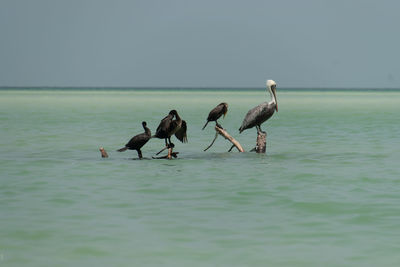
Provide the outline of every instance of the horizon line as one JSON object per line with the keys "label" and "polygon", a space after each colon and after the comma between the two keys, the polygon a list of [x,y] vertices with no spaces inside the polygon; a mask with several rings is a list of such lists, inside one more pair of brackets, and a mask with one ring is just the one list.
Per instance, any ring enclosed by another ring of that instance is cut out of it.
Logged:
{"label": "horizon line", "polygon": [[[140,90],[156,89],[167,90],[175,89],[182,90],[200,89],[211,90],[261,90],[266,88],[264,87],[248,87],[226,86],[222,87],[210,86],[0,86],[0,90],[9,89],[25,90],[28,89],[76,89],[99,89],[103,90],[110,89]],[[372,90],[376,91],[389,90],[400,90],[400,87],[385,87],[381,88],[371,87],[279,87],[279,90],[355,90],[359,91],[364,90]]]}

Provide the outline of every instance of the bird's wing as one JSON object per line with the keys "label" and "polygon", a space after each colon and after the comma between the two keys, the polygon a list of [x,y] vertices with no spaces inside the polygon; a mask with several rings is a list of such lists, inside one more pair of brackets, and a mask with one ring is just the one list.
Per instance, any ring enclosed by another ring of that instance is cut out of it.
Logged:
{"label": "bird's wing", "polygon": [[158,127],[157,128],[156,132],[156,136],[160,134],[165,134],[170,126],[172,119],[173,118],[169,115],[166,116],[166,117],[162,119]]}
{"label": "bird's wing", "polygon": [[180,129],[175,133],[175,135],[182,143],[186,143],[187,141],[187,133],[186,135],[187,129],[187,125],[185,121],[183,119],[182,122]]}
{"label": "bird's wing", "polygon": [[239,130],[242,131],[246,129],[251,128],[260,123],[260,118],[264,112],[263,112],[268,104],[267,102],[264,102],[253,108],[249,110],[245,117]]}
{"label": "bird's wing", "polygon": [[221,112],[222,107],[219,105],[217,106],[210,111],[208,116],[207,121],[214,121],[219,118],[218,117],[218,116]]}

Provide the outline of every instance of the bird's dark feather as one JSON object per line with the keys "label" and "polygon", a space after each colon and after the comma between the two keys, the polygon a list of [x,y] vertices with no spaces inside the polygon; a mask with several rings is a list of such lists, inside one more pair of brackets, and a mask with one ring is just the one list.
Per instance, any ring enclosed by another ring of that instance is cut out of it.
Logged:
{"label": "bird's dark feather", "polygon": [[210,112],[208,116],[207,121],[214,121],[218,119],[225,113],[226,107],[225,105],[220,105],[222,104],[218,105],[213,109]]}
{"label": "bird's dark feather", "polygon": [[147,128],[145,123],[144,121],[142,125],[145,131],[146,132],[137,135],[131,138],[129,142],[125,145],[125,147],[118,150],[116,151],[122,152],[128,150],[126,149],[134,150],[138,150],[138,151],[148,142],[151,137],[151,132],[149,128]]}
{"label": "bird's dark feather", "polygon": [[130,140],[125,146],[129,149],[134,150],[139,149],[145,145],[149,140],[151,136],[145,133],[141,133],[143,134],[139,134],[130,139]]}
{"label": "bird's dark feather", "polygon": [[179,141],[180,140],[182,143],[186,143],[187,141],[187,125],[185,121],[186,120],[182,120],[181,126],[178,131],[176,131],[175,135]]}
{"label": "bird's dark feather", "polygon": [[207,125],[209,121],[217,121],[222,115],[226,114],[228,108],[226,103],[222,103],[218,105],[209,112],[209,115],[208,115],[206,124],[204,125],[202,129],[204,129]]}
{"label": "bird's dark feather", "polygon": [[162,139],[164,138],[168,138],[168,132],[170,131],[171,123],[173,119],[173,115],[170,114],[161,120],[161,121],[156,131],[155,137]]}

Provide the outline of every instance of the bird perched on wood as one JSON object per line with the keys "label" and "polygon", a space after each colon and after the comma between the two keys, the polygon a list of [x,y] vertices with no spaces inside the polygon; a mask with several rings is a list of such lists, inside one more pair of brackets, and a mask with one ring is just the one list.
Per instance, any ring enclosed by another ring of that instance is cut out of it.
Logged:
{"label": "bird perched on wood", "polygon": [[144,127],[145,132],[137,135],[131,138],[129,142],[122,148],[116,151],[121,152],[128,150],[136,150],[140,159],[142,158],[142,154],[141,149],[148,141],[151,137],[151,132],[149,128],[148,129],[147,124],[144,120],[142,123],[143,129]]}
{"label": "bird perched on wood", "polygon": [[167,116],[161,120],[161,121],[158,127],[157,126],[156,134],[151,137],[156,137],[160,139],[165,139],[166,148],[167,146],[168,148],[171,144],[173,145],[171,142],[171,136],[175,135],[182,143],[186,143],[187,141],[187,134],[186,136],[187,129],[187,125],[185,121],[181,119],[176,110],[171,110]]}
{"label": "bird perched on wood", "polygon": [[252,127],[256,126],[258,133],[262,131],[260,125],[267,120],[273,115],[275,110],[278,111],[278,108],[276,96],[276,83],[272,80],[267,80],[266,84],[271,97],[271,101],[262,103],[248,111],[245,117],[239,130],[241,134],[241,132]]}
{"label": "bird perched on wood", "polygon": [[210,121],[215,121],[217,126],[221,128],[222,128],[217,121],[223,114],[224,118],[228,110],[228,104],[224,102],[222,103],[221,103],[211,110],[207,118],[207,121],[203,127],[202,130],[204,130],[207,125]]}

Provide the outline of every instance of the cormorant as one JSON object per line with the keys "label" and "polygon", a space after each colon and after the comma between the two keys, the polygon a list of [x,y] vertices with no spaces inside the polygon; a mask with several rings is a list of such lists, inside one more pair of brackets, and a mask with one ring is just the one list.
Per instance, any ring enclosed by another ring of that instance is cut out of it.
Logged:
{"label": "cormorant", "polygon": [[215,121],[217,126],[221,128],[222,128],[217,121],[223,114],[225,118],[225,116],[228,110],[228,104],[224,102],[222,103],[221,103],[211,110],[208,116],[207,121],[203,127],[202,130],[207,126],[208,122],[213,121]]}
{"label": "cormorant", "polygon": [[[152,137],[156,137],[161,139],[165,139],[166,148],[167,147],[168,147],[172,144],[171,141],[171,136],[174,135],[183,143],[187,143],[187,136],[186,134],[187,130],[187,126],[185,121],[181,119],[176,110],[171,110],[167,116],[161,120],[161,121],[156,131],[156,134]],[[173,119],[175,116],[175,120]]]}
{"label": "cormorant", "polygon": [[122,148],[116,151],[121,152],[128,150],[126,149],[132,150],[136,150],[140,159],[142,158],[142,154],[141,149],[148,141],[151,137],[151,132],[149,128],[148,129],[147,124],[144,120],[142,123],[143,129],[144,127],[145,132],[137,135],[131,138],[129,142]]}

